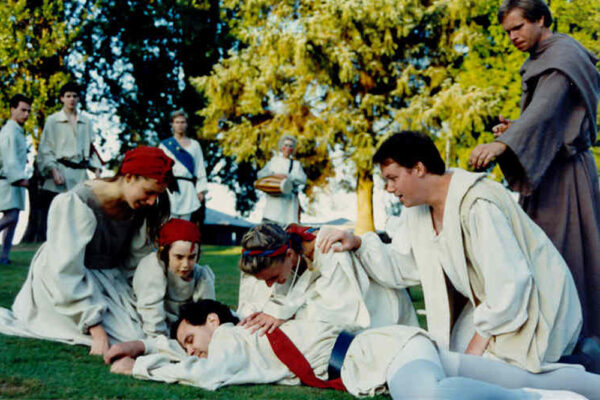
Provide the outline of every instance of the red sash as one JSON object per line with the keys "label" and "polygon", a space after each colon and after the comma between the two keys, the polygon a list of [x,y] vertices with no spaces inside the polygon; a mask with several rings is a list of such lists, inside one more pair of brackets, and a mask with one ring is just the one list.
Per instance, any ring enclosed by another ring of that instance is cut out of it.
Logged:
{"label": "red sash", "polygon": [[271,333],[267,333],[267,337],[275,354],[283,364],[285,364],[301,381],[305,385],[318,388],[329,389],[333,389],[343,391],[347,391],[341,379],[341,377],[333,380],[324,381],[316,377],[312,368],[306,359],[290,339],[278,328]]}

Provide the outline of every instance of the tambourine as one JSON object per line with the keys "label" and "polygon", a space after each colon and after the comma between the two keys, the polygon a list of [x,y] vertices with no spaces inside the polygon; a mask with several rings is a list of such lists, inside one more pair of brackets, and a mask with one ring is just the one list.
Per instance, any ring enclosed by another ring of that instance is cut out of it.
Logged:
{"label": "tambourine", "polygon": [[293,189],[293,185],[290,179],[273,176],[267,176],[256,181],[255,184],[256,189],[260,190],[268,194],[273,195],[283,195],[291,193]]}

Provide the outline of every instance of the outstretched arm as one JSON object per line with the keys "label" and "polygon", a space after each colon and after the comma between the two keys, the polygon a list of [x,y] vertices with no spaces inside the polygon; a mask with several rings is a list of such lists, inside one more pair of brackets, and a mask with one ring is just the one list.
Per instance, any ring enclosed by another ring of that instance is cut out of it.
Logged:
{"label": "outstretched arm", "polygon": [[111,346],[108,350],[104,355],[104,360],[106,364],[110,364],[120,359],[124,358],[129,357],[133,359],[140,355],[144,353],[146,349],[144,343],[140,339],[135,341],[122,342]]}

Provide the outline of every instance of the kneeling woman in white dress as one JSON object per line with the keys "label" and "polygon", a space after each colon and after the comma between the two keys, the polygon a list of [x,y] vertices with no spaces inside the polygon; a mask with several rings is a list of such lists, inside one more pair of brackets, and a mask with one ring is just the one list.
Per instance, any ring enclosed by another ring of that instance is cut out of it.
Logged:
{"label": "kneeling woman in white dress", "polygon": [[208,390],[214,390],[227,385],[274,383],[288,385],[297,385],[301,382],[313,386],[333,377],[329,373],[339,373],[340,378],[334,387],[357,396],[371,396],[389,391],[393,399],[496,400],[581,399],[578,393],[592,400],[599,400],[600,375],[588,373],[579,368],[561,368],[547,373],[535,374],[502,362],[438,349],[426,332],[419,328],[399,325],[364,330],[347,343],[338,368],[330,363],[330,355],[339,344],[340,329],[327,323],[302,320],[293,320],[285,323],[271,335],[254,335],[248,330],[236,325],[237,320],[225,305],[210,300],[182,305],[180,318],[174,330],[175,341],[163,337],[114,345],[105,356],[105,362],[113,362],[112,372],[130,374],[137,378],[196,386]]}
{"label": "kneeling woman in white dress", "polygon": [[240,286],[238,313],[244,318],[241,324],[256,330],[271,331],[285,321],[293,318],[327,322],[351,331],[359,329],[396,324],[418,325],[414,308],[406,290],[387,289],[369,278],[358,260],[349,252],[333,253],[323,253],[314,245],[321,232],[311,228],[293,224],[285,230],[276,224],[268,223],[257,226],[244,235],[242,240],[243,252],[239,264],[242,274]]}
{"label": "kneeling woman in white dress", "polygon": [[91,346],[90,354],[102,354],[109,348],[109,340],[116,341],[132,340],[145,337],[135,307],[135,301],[130,282],[135,268],[142,257],[152,250],[151,241],[157,235],[159,226],[169,217],[169,204],[165,189],[175,182],[172,172],[173,161],[157,148],[141,146],[127,152],[115,178],[87,181],[56,197],[49,210],[47,240],[39,249],[32,260],[27,278],[13,304],[12,311],[0,308],[0,332],[17,335]]}
{"label": "kneeling woman in white dress", "polygon": [[171,219],[161,227],[159,234],[159,250],[149,254],[141,260],[135,272],[133,280],[133,287],[136,298],[137,310],[142,320],[142,327],[147,336],[168,335],[170,325],[177,321],[179,313],[179,307],[188,301],[215,298],[215,278],[214,274],[209,266],[196,264],[200,255],[201,235],[200,231],[196,224],[182,219]]}

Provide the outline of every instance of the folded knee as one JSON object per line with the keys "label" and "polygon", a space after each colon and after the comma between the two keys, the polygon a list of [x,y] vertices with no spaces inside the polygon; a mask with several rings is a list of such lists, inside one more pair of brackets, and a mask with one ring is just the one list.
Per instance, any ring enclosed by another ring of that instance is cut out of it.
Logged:
{"label": "folded knee", "polygon": [[403,366],[394,373],[393,373],[388,381],[388,386],[391,397],[395,400],[411,400],[423,398],[436,398],[437,388],[439,383],[445,376],[441,366],[430,361],[426,360],[416,360],[408,363]]}

